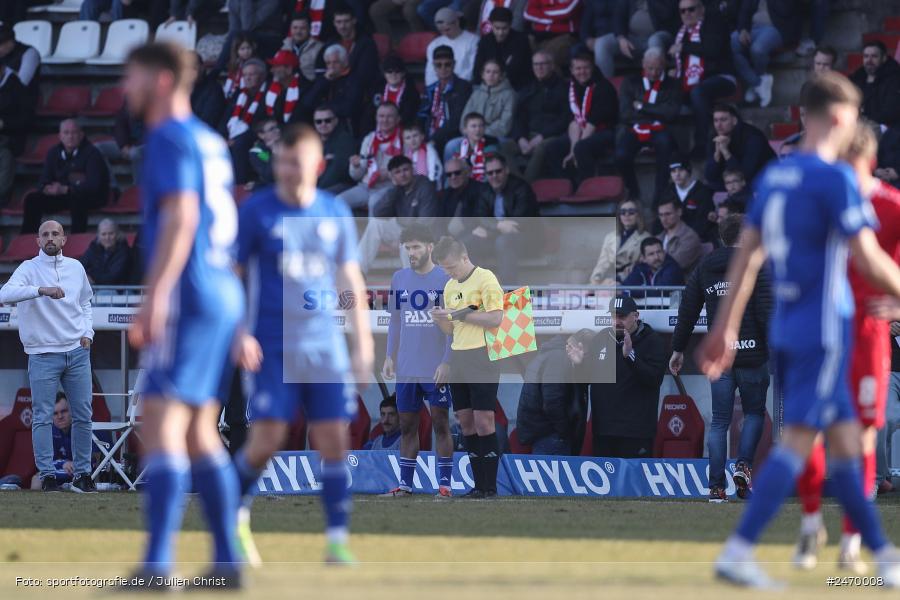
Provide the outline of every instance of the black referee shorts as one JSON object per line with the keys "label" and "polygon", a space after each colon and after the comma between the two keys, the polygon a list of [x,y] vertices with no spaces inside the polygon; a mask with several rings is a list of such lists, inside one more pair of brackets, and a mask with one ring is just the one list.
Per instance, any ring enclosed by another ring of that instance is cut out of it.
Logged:
{"label": "black referee shorts", "polygon": [[496,404],[500,372],[495,363],[489,360],[486,347],[467,350],[452,350],[450,358],[450,384],[454,410],[472,409],[476,410],[493,411]]}

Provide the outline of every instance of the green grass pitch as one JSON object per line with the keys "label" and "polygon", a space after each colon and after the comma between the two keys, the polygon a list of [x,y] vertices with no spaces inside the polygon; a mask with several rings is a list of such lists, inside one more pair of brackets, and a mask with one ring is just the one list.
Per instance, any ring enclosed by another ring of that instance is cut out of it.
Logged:
{"label": "green grass pitch", "polygon": [[[352,547],[362,563],[355,567],[326,567],[319,562],[323,553],[322,517],[317,497],[258,497],[253,510],[254,535],[266,565],[250,574],[248,589],[239,597],[268,598],[351,598],[362,600],[377,598],[542,598],[624,598],[628,599],[758,597],[758,593],[736,591],[714,582],[710,564],[742,511],[742,502],[711,506],[704,501],[608,500],[505,498],[478,501],[438,500],[424,496],[407,499],[355,496]],[[110,577],[129,574],[140,555],[143,542],[140,496],[132,493],[108,493],[88,496],[65,493],[0,492],[0,598],[105,598],[112,590],[75,587],[48,589],[48,577]],[[791,583],[785,599],[873,595],[884,591],[852,587],[827,587],[826,577],[842,575],[835,566],[840,529],[840,510],[830,502],[823,507],[831,541],[814,572],[795,573],[789,562],[799,523],[799,506],[791,502],[769,529],[757,554],[771,574]],[[191,497],[178,543],[178,575],[202,574],[210,550],[196,498]],[[878,500],[881,514],[892,539],[900,542],[900,494]],[[43,587],[17,586],[16,577],[43,579]]]}

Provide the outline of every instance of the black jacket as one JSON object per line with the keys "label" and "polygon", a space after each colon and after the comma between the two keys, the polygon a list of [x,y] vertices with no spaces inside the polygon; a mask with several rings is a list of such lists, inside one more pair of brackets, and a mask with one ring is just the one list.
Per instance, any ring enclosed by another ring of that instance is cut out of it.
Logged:
{"label": "black jacket", "polygon": [[701,57],[704,62],[704,70],[703,79],[722,74],[733,75],[734,71],[730,43],[730,30],[721,17],[707,11],[706,17],[703,21],[700,31],[701,40],[699,43],[691,42],[686,35],[682,42],[681,56],[679,60],[683,61],[686,56],[693,55]]}
{"label": "black jacket", "polygon": [[887,61],[876,71],[875,80],[871,83],[867,83],[867,72],[861,67],[850,76],[851,81],[861,90],[863,97],[861,111],[863,116],[877,123],[886,125],[890,127],[900,125],[900,66],[894,58],[888,57]]}
{"label": "black jacket", "polygon": [[98,285],[127,285],[130,281],[130,269],[132,260],[131,251],[126,241],[121,238],[112,249],[108,251],[96,240],[92,241],[85,253],[79,259],[92,282]]}
{"label": "black jacket", "polygon": [[[587,117],[587,121],[595,126],[599,130],[615,128],[619,116],[618,111],[619,107],[616,89],[609,80],[602,76],[599,71],[595,71],[595,76],[588,82],[588,86],[592,83],[596,84],[591,101],[591,105]],[[575,100],[580,107],[587,87],[575,82],[574,89]],[[566,88],[566,106],[568,106],[568,82]],[[572,122],[573,118],[570,110],[568,122]]]}
{"label": "black jacket", "polygon": [[[620,21],[624,12],[626,16],[625,21],[626,33],[628,22],[627,15],[628,3],[621,0],[584,0],[584,9],[581,16],[580,37],[582,42],[586,42],[588,38],[598,38],[610,33],[621,33],[622,27],[617,22],[617,16]],[[622,5],[625,5],[623,10]]]}
{"label": "black jacket", "polygon": [[[624,79],[619,91],[619,114],[620,124],[629,128],[636,123],[649,123],[655,121],[659,121],[665,124],[673,122],[678,116],[681,109],[681,83],[674,78],[666,76],[662,82],[654,104],[644,103],[645,94],[642,75],[635,75]],[[639,101],[644,104],[640,111],[634,108],[634,101]]]}
{"label": "black jacket", "polygon": [[272,158],[273,160],[272,150],[262,140],[257,140],[249,151],[249,162],[256,175],[256,181],[260,186],[264,186],[273,184],[274,180]]}
{"label": "black jacket", "polygon": [[123,104],[122,108],[118,112],[115,117],[113,133],[117,145],[120,149],[126,146],[141,146],[144,142],[144,126],[141,120],[132,116],[126,105]]}
{"label": "black jacket", "polygon": [[649,324],[639,321],[637,330],[632,336],[633,358],[625,358],[622,353],[623,341],[616,340],[613,328],[602,329],[595,338],[585,359],[592,361],[595,366],[589,387],[594,436],[609,435],[636,438],[654,438],[657,425],[660,387],[667,368],[667,354],[664,340]]}
{"label": "black jacket", "polygon": [[[494,197],[493,191],[488,184],[470,179],[465,187],[457,189],[447,187],[442,193],[442,216],[449,218],[457,216],[466,219],[480,216],[484,206],[492,205]],[[473,223],[472,228],[478,226]]]}
{"label": "black jacket", "polygon": [[[767,2],[767,10],[772,24],[782,36],[784,46],[789,47],[794,45],[800,40],[804,20],[797,0],[779,0]],[[738,14],[737,29],[750,31],[752,27],[752,20],[759,7],[759,0],[742,0]]]}
{"label": "black jacket", "polygon": [[360,109],[363,96],[363,86],[361,76],[351,68],[349,74],[330,81],[320,74],[309,90],[301,95],[300,102],[301,106],[294,110],[292,121],[308,120],[317,106],[327,104],[332,108],[338,118],[348,124],[354,136],[362,137],[361,124],[362,113]]}
{"label": "black jacket", "polygon": [[26,136],[29,131],[34,111],[34,105],[29,98],[25,88],[16,76],[7,76],[0,84],[0,120],[4,121],[0,130],[0,145],[7,145],[14,154],[20,154],[24,148]]}
{"label": "black jacket", "polygon": [[673,37],[677,32],[682,24],[680,17],[678,0],[647,0],[647,6],[651,21],[654,31],[668,31]]}
{"label": "black jacket", "polygon": [[[363,90],[368,89],[374,85],[381,73],[378,62],[379,61],[377,47],[373,39],[367,35],[358,33],[349,54],[349,64],[351,71],[359,75]],[[336,36],[323,43],[322,48],[316,60],[316,68],[317,78],[325,73],[324,51],[333,44],[341,45],[341,39]]]}
{"label": "black jacket", "polygon": [[339,184],[346,184],[350,185],[354,183],[349,174],[348,168],[349,158],[357,152],[359,145],[350,133],[338,127],[324,143],[323,151],[326,164],[324,172],[319,176],[317,186],[323,190]]}
{"label": "black jacket", "polygon": [[[715,210],[713,190],[700,181],[696,181],[682,202],[682,220],[695,231],[703,242],[714,242],[717,236],[716,224],[708,220],[708,214]],[[665,193],[666,198],[672,197],[679,199],[674,183],[670,183]],[[655,233],[661,233],[661,224]]]}
{"label": "black jacket", "polygon": [[[374,130],[376,125],[376,112],[383,100],[383,95],[386,82],[382,79],[376,83],[374,87],[366,96],[366,101],[363,107],[363,116],[361,120],[361,131],[366,132]],[[417,90],[413,81],[407,76],[405,88],[399,102],[400,117],[403,124],[414,122],[418,111],[420,107],[421,97]]]}
{"label": "black jacket", "polygon": [[226,105],[226,101],[222,86],[215,77],[208,73],[204,73],[197,80],[191,94],[191,104],[194,114],[212,128],[216,128],[223,117]]}
{"label": "black jacket", "polygon": [[534,79],[531,63],[532,53],[527,35],[512,29],[503,43],[498,43],[493,34],[483,35],[479,41],[471,79],[474,84],[481,80],[481,72],[486,60],[491,59],[499,60],[503,64],[507,79],[515,90],[520,90]]}
{"label": "black jacket", "polygon": [[580,414],[580,398],[584,391],[573,375],[573,366],[567,355],[565,347],[568,335],[559,335],[542,344],[539,352],[527,366],[524,376],[524,381],[519,400],[516,425],[520,441],[524,444],[529,445],[540,439],[554,434],[564,440],[574,442],[578,418]]}
{"label": "black jacket", "polygon": [[714,130],[708,142],[705,178],[708,185],[717,191],[724,191],[723,174],[725,170],[735,169],[743,173],[748,184],[752,183],[756,176],[770,160],[775,159],[776,155],[764,133],[754,126],[740,120],[732,132],[729,147],[732,156],[728,160],[719,162],[715,160],[715,144],[711,139],[717,135]]}
{"label": "black jacket", "polygon": [[[707,313],[706,320],[708,325],[714,321],[720,298],[728,294],[729,283],[725,279],[729,261],[736,251],[735,247],[722,247],[705,256],[687,279],[678,312],[678,317],[672,340],[672,351],[684,352],[705,303]],[[764,268],[758,276],[755,288],[746,308],[740,328],[735,367],[756,367],[768,361],[768,326],[772,310],[771,276]]]}
{"label": "black jacket", "polygon": [[74,197],[88,207],[99,207],[107,203],[110,178],[105,160],[97,148],[85,138],[70,156],[65,153],[61,143],[50,149],[45,159],[41,176],[37,188],[42,189],[45,185],[56,182],[69,186],[69,197]]}
{"label": "black jacket", "polygon": [[[539,216],[537,199],[530,185],[523,179],[511,174],[508,179],[505,187],[502,191],[505,218],[512,219]],[[496,193],[489,196],[481,196],[481,205],[475,208],[476,214],[471,216],[486,217],[494,217],[494,200]]]}
{"label": "black jacket", "polygon": [[568,91],[567,82],[555,74],[543,81],[534,80],[529,84],[518,94],[510,137],[515,140],[524,137],[529,138],[539,134],[547,139],[564,134],[571,119],[567,95]]}

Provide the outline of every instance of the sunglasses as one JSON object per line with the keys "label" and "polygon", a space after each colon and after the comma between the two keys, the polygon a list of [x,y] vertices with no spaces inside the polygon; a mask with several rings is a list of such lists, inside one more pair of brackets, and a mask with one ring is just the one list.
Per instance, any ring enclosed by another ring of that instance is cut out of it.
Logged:
{"label": "sunglasses", "polygon": [[458,170],[454,171],[447,171],[446,174],[449,177],[454,177],[458,176],[462,174],[462,170]]}
{"label": "sunglasses", "polygon": [[494,170],[490,170],[486,171],[486,175],[489,176],[495,176],[501,174],[503,171],[503,169],[496,169]]}
{"label": "sunglasses", "polygon": [[637,210],[635,209],[620,209],[619,212],[620,215],[635,215],[637,214]]}
{"label": "sunglasses", "polygon": [[699,5],[692,5],[694,6],[683,7],[685,8],[680,8],[680,13],[683,14],[689,14],[693,13],[697,10],[698,6]]}
{"label": "sunglasses", "polygon": [[329,124],[335,120],[334,116],[331,118],[319,119],[315,119],[314,122],[317,125],[325,124]]}

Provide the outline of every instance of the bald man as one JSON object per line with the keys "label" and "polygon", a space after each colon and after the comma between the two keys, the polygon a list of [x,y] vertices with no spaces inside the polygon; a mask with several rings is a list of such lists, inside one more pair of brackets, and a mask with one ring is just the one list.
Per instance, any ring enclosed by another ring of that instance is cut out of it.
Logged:
{"label": "bald man", "polygon": [[46,221],[40,227],[36,242],[40,248],[38,256],[21,264],[0,291],[0,303],[17,304],[20,339],[28,356],[28,370],[33,402],[32,437],[35,459],[44,492],[60,491],[61,487],[55,476],[51,425],[56,396],[61,384],[69,400],[72,420],[71,432],[74,473],[70,488],[72,492],[95,493],[96,488],[91,478],[91,423],[92,419],[90,347],[94,336],[91,303],[93,293],[84,268],[78,260],[63,256],[62,251],[67,239],[62,225],[55,221]]}
{"label": "bald man", "polygon": [[86,139],[79,123],[74,119],[67,119],[61,122],[59,131],[60,143],[49,150],[44,162],[43,171],[36,190],[25,198],[23,223],[20,233],[37,233],[43,214],[70,210],[72,217],[71,233],[82,233],[86,231],[89,211],[105,204],[108,198],[110,177],[105,160],[97,148]]}

